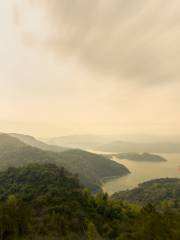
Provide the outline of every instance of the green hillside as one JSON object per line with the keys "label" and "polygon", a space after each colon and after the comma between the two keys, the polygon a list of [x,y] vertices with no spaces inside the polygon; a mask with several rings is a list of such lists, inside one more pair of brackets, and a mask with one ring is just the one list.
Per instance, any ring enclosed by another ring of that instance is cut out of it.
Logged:
{"label": "green hillside", "polygon": [[101,181],[106,177],[118,176],[122,176],[129,173],[127,168],[102,156],[84,151],[80,150],[71,150],[59,153],[47,151],[44,151],[40,149],[26,145],[17,139],[13,137],[6,135],[0,135],[0,144],[2,150],[0,152],[0,169],[5,169],[11,166],[23,166],[29,163],[38,163],[36,162],[45,163],[52,163],[56,164],[61,167],[64,167],[74,174],[78,174],[80,178],[81,183],[89,188],[95,192],[101,190]]}
{"label": "green hillside", "polygon": [[31,164],[27,166],[19,168],[10,168],[4,172],[0,172],[0,239],[5,240],[94,240],[176,240],[180,239],[180,216],[179,209],[175,212],[170,210],[158,212],[151,204],[144,207],[128,205],[116,200],[109,199],[106,193],[98,193],[95,197],[80,185],[76,176],[72,175],[63,168],[59,168],[52,164]]}
{"label": "green hillside", "polygon": [[[31,202],[33,205],[36,201],[39,205],[48,203],[49,205],[54,204],[57,202],[60,202],[66,199],[66,201],[73,201],[73,192],[76,196],[76,201],[81,194],[79,194],[82,188],[79,183],[77,176],[71,174],[63,168],[59,168],[53,164],[30,164],[24,167],[16,168],[12,167],[5,171],[0,172],[0,201],[8,198],[9,194],[15,195],[25,201]],[[67,191],[71,188],[71,192]]]}
{"label": "green hillside", "polygon": [[180,179],[174,178],[165,178],[163,179],[157,179],[145,182],[141,184],[136,188],[131,190],[119,192],[120,193],[116,193],[111,197],[114,199],[119,199],[124,200],[130,203],[141,204],[145,205],[150,203],[160,207],[167,206],[176,207],[180,207]]}

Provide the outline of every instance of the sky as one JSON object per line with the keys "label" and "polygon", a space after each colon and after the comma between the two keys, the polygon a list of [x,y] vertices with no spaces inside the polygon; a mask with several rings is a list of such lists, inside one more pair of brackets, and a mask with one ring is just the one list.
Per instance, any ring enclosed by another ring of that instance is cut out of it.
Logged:
{"label": "sky", "polygon": [[180,50],[180,0],[156,0],[62,0],[0,0],[0,132],[18,132],[43,137],[48,137],[73,134],[151,134],[165,136],[180,135]]}

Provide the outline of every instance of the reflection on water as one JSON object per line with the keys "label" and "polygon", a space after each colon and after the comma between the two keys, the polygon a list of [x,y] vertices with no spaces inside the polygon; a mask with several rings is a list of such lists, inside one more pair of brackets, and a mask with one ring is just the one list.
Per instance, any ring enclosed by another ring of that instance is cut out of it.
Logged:
{"label": "reflection on water", "polygon": [[128,175],[123,177],[110,180],[108,182],[104,183],[104,190],[111,194],[118,191],[124,190],[131,189],[137,186],[139,183],[153,179],[159,178],[172,177],[176,177],[180,178],[180,154],[158,154],[165,157],[168,161],[166,162],[142,162],[126,160],[121,160],[116,158],[116,161],[125,165],[131,172],[132,173]]}

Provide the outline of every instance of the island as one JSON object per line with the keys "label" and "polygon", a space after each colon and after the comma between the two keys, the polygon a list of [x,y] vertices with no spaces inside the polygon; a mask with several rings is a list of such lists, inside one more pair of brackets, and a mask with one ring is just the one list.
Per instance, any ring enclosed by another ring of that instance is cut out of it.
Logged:
{"label": "island", "polygon": [[163,157],[158,155],[147,153],[119,153],[121,154],[112,155],[120,159],[124,159],[137,161],[141,161],[156,162],[163,162],[168,161]]}

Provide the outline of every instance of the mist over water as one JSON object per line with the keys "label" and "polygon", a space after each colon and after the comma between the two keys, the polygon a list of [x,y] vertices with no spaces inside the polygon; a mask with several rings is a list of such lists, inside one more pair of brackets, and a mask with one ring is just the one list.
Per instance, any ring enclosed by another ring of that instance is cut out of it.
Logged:
{"label": "mist over water", "polygon": [[179,171],[180,163],[180,154],[162,154],[160,155],[164,157],[169,161],[165,162],[144,162],[128,160],[121,160],[116,159],[118,162],[124,165],[130,170],[131,174],[128,175],[123,177],[113,179],[108,181],[104,183],[104,190],[108,192],[109,194],[113,194],[115,192],[121,191],[134,188],[135,187],[140,183],[150,180],[160,178],[180,178],[180,169]]}

